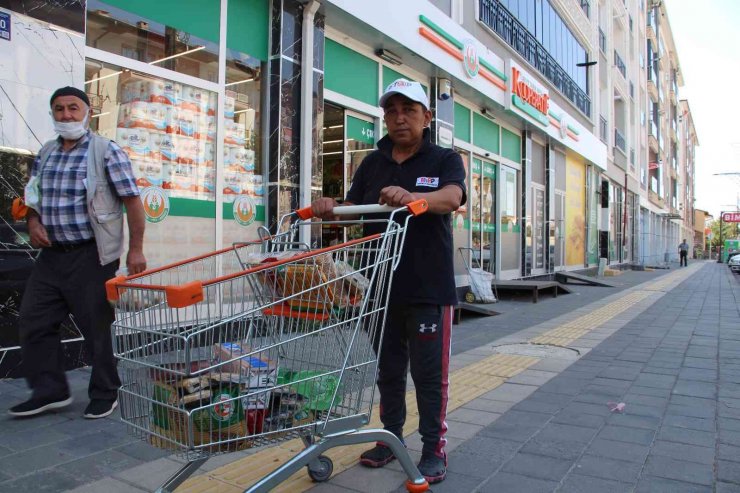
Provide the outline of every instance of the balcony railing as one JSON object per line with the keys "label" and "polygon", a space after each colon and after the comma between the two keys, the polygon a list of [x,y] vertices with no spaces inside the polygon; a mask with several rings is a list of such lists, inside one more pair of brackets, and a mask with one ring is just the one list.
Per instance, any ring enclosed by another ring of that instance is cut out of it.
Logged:
{"label": "balcony railing", "polygon": [[618,130],[620,129],[615,128],[615,134],[614,145],[626,154],[626,141],[624,135]]}
{"label": "balcony railing", "polygon": [[600,116],[600,136],[601,140],[605,143],[607,143],[607,132],[608,124],[606,119],[602,116]]}
{"label": "balcony railing", "polygon": [[626,78],[626,66],[623,60],[615,48],[614,53],[614,63],[617,68],[622,75],[622,76]]}
{"label": "balcony railing", "polygon": [[528,30],[497,0],[479,0],[480,20],[491,29],[516,51],[546,78],[568,99],[582,112],[590,118],[591,112],[591,100],[587,93],[578,85]]}
{"label": "balcony railing", "polygon": [[607,49],[606,46],[607,42],[606,40],[606,36],[602,29],[599,26],[599,47],[601,52],[605,54],[607,53]]}

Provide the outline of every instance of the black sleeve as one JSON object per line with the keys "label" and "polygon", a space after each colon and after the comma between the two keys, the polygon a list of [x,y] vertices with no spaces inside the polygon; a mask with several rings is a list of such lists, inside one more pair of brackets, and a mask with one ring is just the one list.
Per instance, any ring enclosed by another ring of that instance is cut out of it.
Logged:
{"label": "black sleeve", "polygon": [[459,186],[463,193],[460,205],[464,205],[467,201],[466,187],[465,180],[466,180],[465,171],[461,156],[456,152],[452,150],[447,150],[440,165],[440,181],[439,188],[452,184]]}

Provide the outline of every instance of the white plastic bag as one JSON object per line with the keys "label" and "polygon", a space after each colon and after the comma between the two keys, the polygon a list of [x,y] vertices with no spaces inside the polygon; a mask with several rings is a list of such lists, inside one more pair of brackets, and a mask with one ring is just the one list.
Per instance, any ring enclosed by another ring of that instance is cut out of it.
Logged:
{"label": "white plastic bag", "polygon": [[471,289],[476,298],[476,301],[483,303],[493,303],[497,301],[493,293],[492,288],[493,274],[478,268],[471,268],[469,270]]}

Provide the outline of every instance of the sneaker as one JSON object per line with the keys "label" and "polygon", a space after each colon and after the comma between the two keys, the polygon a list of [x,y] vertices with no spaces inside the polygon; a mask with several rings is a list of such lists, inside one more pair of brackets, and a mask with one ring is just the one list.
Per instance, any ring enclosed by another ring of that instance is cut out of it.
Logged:
{"label": "sneaker", "polygon": [[116,400],[112,401],[100,400],[91,400],[84,412],[83,417],[89,419],[94,419],[103,418],[110,415],[118,405]]}
{"label": "sneaker", "polygon": [[446,476],[447,456],[441,457],[433,453],[422,453],[422,457],[417,467],[420,473],[425,477],[426,481],[430,484],[438,483],[444,480]]}
{"label": "sneaker", "polygon": [[360,464],[367,467],[374,468],[379,468],[384,466],[391,462],[396,458],[391,449],[387,446],[379,442],[377,442],[375,447],[362,453],[360,457]]}
{"label": "sneaker", "polygon": [[56,398],[48,399],[31,397],[32,398],[9,409],[8,413],[13,416],[20,417],[27,417],[39,414],[49,410],[64,408],[73,402],[73,399],[70,395],[62,399]]}

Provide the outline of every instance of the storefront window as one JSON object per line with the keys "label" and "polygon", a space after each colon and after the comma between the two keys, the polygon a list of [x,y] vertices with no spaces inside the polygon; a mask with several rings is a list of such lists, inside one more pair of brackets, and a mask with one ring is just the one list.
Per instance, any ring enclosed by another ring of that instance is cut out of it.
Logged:
{"label": "storefront window", "polygon": [[213,250],[215,246],[215,150],[217,97],[215,93],[94,61],[86,61],[86,91],[90,97],[94,114],[91,121],[92,130],[117,142],[129,156],[144,205],[147,220],[144,247],[149,265],[153,267]]}
{"label": "storefront window", "polygon": [[[214,82],[218,82],[218,43],[202,38],[191,32],[157,22],[140,14],[117,8],[114,4],[126,4],[121,1],[106,3],[95,0],[88,0],[86,45],[95,48],[184,74]],[[183,12],[172,12],[173,17],[179,18],[183,17]]]}
{"label": "storefront window", "polygon": [[472,199],[473,193],[470,186],[471,181],[469,171],[469,164],[470,154],[466,151],[458,148],[456,150],[461,156],[465,170],[468,200],[466,204],[457,209],[453,214],[453,221],[452,225],[453,229],[454,260],[455,272],[459,274],[465,272],[465,263],[469,262],[469,251],[465,250],[462,251],[462,257],[457,250],[461,248],[465,249],[469,247],[470,243],[470,227],[469,212],[472,205]]}
{"label": "storefront window", "polygon": [[256,238],[256,228],[263,223],[265,214],[263,172],[261,164],[260,130],[261,126],[260,93],[262,71],[259,60],[233,50],[227,50],[226,76],[224,114],[224,144],[223,169],[224,179],[222,212],[224,221],[223,226],[223,246]]}
{"label": "storefront window", "polygon": [[500,235],[501,241],[501,271],[509,271],[508,276],[516,276],[520,265],[521,243],[520,235],[521,229],[521,218],[519,212],[519,192],[517,174],[516,170],[504,165],[500,165],[500,183],[501,231]]}

